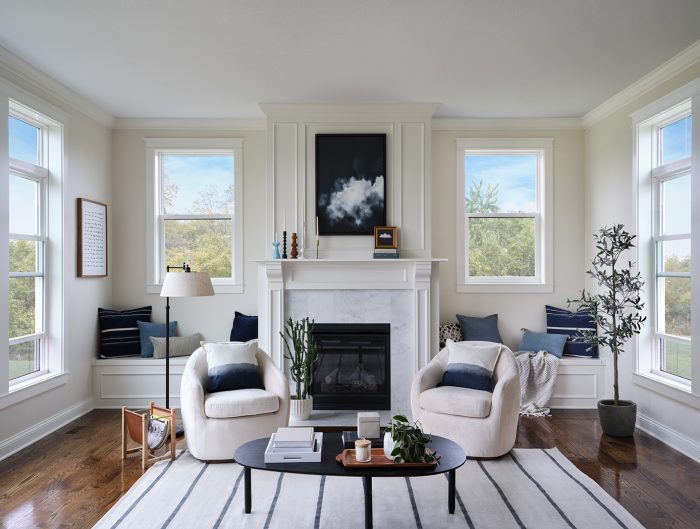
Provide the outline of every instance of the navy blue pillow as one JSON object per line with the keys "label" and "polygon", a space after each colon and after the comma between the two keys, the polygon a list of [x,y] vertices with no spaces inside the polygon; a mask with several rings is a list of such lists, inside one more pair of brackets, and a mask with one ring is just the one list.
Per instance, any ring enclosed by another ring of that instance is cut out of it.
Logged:
{"label": "navy blue pillow", "polygon": [[598,358],[598,346],[592,346],[588,341],[573,341],[573,338],[584,336],[581,330],[597,330],[597,325],[592,315],[588,312],[584,310],[573,312],[568,310],[546,305],[547,331],[550,334],[560,334],[568,337],[564,347],[563,356],[569,356],[589,358]]}
{"label": "navy blue pillow", "polygon": [[151,318],[152,306],[146,306],[139,308],[121,311],[109,309],[98,308],[98,317],[100,329],[100,358],[110,358],[132,356],[141,356],[141,343],[138,325],[138,321],[150,322]]}
{"label": "navy blue pillow", "polygon": [[502,339],[498,330],[498,315],[494,314],[486,317],[470,317],[457,314],[456,316],[459,322],[464,341],[485,341],[499,343],[503,343]]}
{"label": "navy blue pillow", "polygon": [[258,316],[248,316],[236,311],[230,335],[230,341],[235,342],[247,342],[258,338]]}
{"label": "navy blue pillow", "polygon": [[561,359],[565,343],[567,340],[567,336],[559,334],[541,333],[534,332],[527,329],[523,329],[523,336],[519,347],[519,351],[533,351],[531,352],[546,351]]}

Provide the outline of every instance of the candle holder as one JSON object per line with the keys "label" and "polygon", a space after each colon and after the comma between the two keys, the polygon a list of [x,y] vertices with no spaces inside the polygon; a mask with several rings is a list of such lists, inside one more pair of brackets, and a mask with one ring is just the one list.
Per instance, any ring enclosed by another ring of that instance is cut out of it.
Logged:
{"label": "candle holder", "polygon": [[298,255],[297,239],[297,235],[294,231],[291,236],[291,249],[290,256],[291,254],[291,259],[297,259]]}
{"label": "candle holder", "polygon": [[283,230],[282,250],[282,259],[286,259],[288,258],[287,253],[287,234],[286,229],[284,232]]}

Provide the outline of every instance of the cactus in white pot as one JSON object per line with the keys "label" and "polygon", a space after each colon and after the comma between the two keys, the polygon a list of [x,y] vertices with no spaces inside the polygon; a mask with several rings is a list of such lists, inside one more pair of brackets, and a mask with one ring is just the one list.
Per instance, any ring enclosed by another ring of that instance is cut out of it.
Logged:
{"label": "cactus in white pot", "polygon": [[313,399],[309,392],[313,379],[313,374],[318,354],[318,347],[312,332],[314,321],[307,318],[296,321],[289,318],[285,325],[284,334],[280,332],[286,349],[284,357],[290,361],[290,375],[295,384],[295,392],[291,397],[291,416],[298,420],[308,420],[313,407]]}

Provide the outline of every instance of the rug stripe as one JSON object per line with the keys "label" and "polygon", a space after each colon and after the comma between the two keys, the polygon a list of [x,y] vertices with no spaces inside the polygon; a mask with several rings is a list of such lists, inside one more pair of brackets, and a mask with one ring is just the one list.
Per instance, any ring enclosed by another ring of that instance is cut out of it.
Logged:
{"label": "rug stripe", "polygon": [[[455,490],[456,500],[470,529],[476,529],[470,517],[458,490]],[[443,476],[447,479],[449,484],[449,478],[447,473],[443,473]]]}
{"label": "rug stripe", "polygon": [[187,500],[198,482],[206,470],[209,466],[209,463],[205,463],[200,471],[189,487],[187,491],[173,511],[168,518],[161,527],[161,529],[165,529],[172,521],[183,505]]}
{"label": "rug stripe", "polygon": [[282,481],[285,473],[280,473],[277,483],[276,490],[268,512],[268,515],[263,529],[269,529],[270,524],[280,492],[281,488]]}
{"label": "rug stripe", "polygon": [[235,496],[244,473],[244,469],[242,467],[236,480],[233,488],[215,524],[212,529],[218,529],[225,515],[229,508],[231,503]]}
{"label": "rug stripe", "polygon": [[525,525],[524,525],[511,504],[506,497],[503,491],[492,476],[488,473],[485,467],[482,462],[477,460],[478,465],[496,489],[500,496],[512,515],[518,525],[522,529],[526,529]]}
{"label": "rug stripe", "polygon": [[606,506],[584,485],[571,474],[553,457],[544,449],[541,449],[556,465],[560,469],[575,482],[588,493],[589,496],[597,503],[624,529],[628,529],[626,525]]}
{"label": "rug stripe", "polygon": [[576,529],[575,525],[574,525],[560,508],[553,500],[540,484],[528,473],[520,463],[515,456],[512,451],[509,454],[512,459],[516,464],[516,465],[523,473],[540,491],[557,511],[563,519],[572,529]]}
{"label": "rug stripe", "polygon": [[409,476],[404,478],[407,486],[409,497],[412,508],[417,529],[423,529],[415,499]]}
{"label": "rug stripe", "polygon": [[[113,529],[117,527],[126,517],[140,502],[145,496],[165,474],[171,467],[174,461],[171,459],[165,466],[164,470],[157,476],[154,480],[142,493],[129,507],[111,527]],[[178,455],[177,453],[175,460],[177,460],[186,451],[182,450]]]}
{"label": "rug stripe", "polygon": [[324,489],[326,477],[327,476],[323,475],[320,480],[319,491],[315,516],[314,525],[314,529],[320,529],[320,523],[322,508]]}

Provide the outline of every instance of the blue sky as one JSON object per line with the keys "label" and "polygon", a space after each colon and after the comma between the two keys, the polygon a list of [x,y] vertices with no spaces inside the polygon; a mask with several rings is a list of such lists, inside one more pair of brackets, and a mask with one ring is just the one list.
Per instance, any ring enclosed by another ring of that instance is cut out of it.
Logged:
{"label": "blue sky", "polygon": [[662,139],[662,146],[661,151],[662,163],[669,163],[681,159],[690,155],[691,149],[691,141],[692,119],[689,115],[688,117],[674,122],[661,129]]}
{"label": "blue sky", "polygon": [[172,210],[166,212],[173,214],[187,214],[194,213],[193,204],[203,193],[210,189],[215,190],[218,197],[223,197],[225,190],[234,182],[234,157],[230,155],[165,155],[163,162],[164,175],[167,182],[176,185],[178,189]]}
{"label": "blue sky", "polygon": [[[9,229],[10,233],[35,234],[36,202],[37,183],[13,175],[10,179],[9,190],[11,198],[10,204],[10,224]],[[9,131],[9,157],[38,164],[39,137],[37,128],[13,117],[9,117],[8,123]]]}
{"label": "blue sky", "polygon": [[481,180],[485,189],[490,185],[498,185],[497,202],[501,212],[533,212],[537,210],[537,155],[466,155],[465,160],[465,196],[468,196],[472,183]]}

